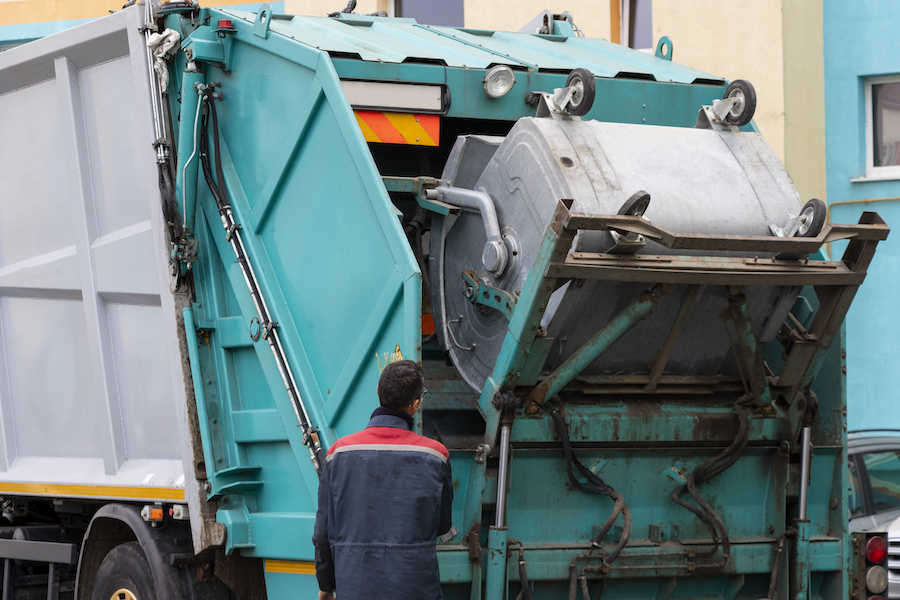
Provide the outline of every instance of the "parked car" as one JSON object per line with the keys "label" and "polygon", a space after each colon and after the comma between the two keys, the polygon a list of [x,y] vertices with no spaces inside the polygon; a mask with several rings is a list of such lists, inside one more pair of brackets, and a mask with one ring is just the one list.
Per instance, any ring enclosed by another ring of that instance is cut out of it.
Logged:
{"label": "parked car", "polygon": [[900,430],[862,430],[850,432],[848,439],[849,473],[849,501],[850,531],[886,531],[894,521],[900,518]]}
{"label": "parked car", "polygon": [[861,581],[854,581],[851,589],[855,590],[855,597],[869,600],[900,599],[900,484],[900,430],[862,430],[848,432],[848,455],[849,459],[848,488],[849,531],[854,532],[865,532],[861,538],[854,536],[854,543],[858,544],[856,553],[862,555],[860,567]]}

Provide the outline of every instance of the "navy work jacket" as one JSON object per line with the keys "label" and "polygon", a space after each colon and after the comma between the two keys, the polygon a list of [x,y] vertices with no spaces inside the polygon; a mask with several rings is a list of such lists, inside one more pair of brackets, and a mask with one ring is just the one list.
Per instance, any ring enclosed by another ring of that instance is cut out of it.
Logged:
{"label": "navy work jacket", "polygon": [[336,590],[339,600],[442,600],[435,539],[451,529],[452,482],[448,451],[443,444],[411,432],[412,420],[408,414],[381,407],[377,408],[364,431],[341,438],[329,449],[319,483],[318,507],[313,538],[316,570],[320,590]]}

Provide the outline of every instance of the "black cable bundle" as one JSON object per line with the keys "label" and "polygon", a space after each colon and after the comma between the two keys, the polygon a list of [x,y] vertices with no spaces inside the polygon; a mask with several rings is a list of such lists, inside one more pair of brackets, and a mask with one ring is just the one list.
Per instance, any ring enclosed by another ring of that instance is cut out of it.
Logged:
{"label": "black cable bundle", "polygon": [[[584,466],[574,454],[572,450],[565,419],[558,410],[553,409],[551,413],[562,441],[566,457],[566,466],[568,478],[574,485],[587,492],[607,496],[615,502],[613,510],[611,514],[604,525],[593,539],[592,544],[597,547],[610,530],[618,516],[622,513],[623,521],[623,531],[618,543],[604,563],[608,565],[616,559],[628,541],[632,530],[632,523],[631,514],[623,497],[588,468]],[[573,464],[588,481],[582,482],[576,477],[572,470]]]}
{"label": "black cable bundle", "polygon": [[[202,99],[208,107],[208,112],[202,117],[199,143],[200,159],[205,179],[218,207],[220,215],[224,216],[224,212],[227,206],[227,199],[224,194],[225,187],[219,147],[218,124],[215,101],[212,95],[212,88],[208,88]],[[213,178],[209,157],[208,127],[210,118],[212,122],[214,147],[214,156],[216,172],[216,178]]]}
{"label": "black cable bundle", "polygon": [[[730,542],[726,525],[697,490],[697,486],[730,468],[738,459],[747,445],[749,438],[749,419],[744,405],[754,398],[749,395],[744,395],[733,406],[739,420],[739,429],[734,441],[718,455],[704,462],[692,471],[687,479],[687,483],[676,491],[673,495],[673,500],[678,504],[686,508],[696,515],[710,531],[716,550],[721,541],[723,552],[722,562],[720,566],[724,566],[730,555]],[[681,497],[686,491],[699,507],[693,505]]]}

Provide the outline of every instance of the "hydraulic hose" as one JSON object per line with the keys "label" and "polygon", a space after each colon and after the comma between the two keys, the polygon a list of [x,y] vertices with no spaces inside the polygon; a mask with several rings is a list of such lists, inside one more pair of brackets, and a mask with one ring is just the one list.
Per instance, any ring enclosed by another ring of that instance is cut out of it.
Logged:
{"label": "hydraulic hose", "polygon": [[[200,160],[205,178],[216,203],[221,220],[226,233],[226,239],[231,245],[247,285],[262,328],[262,337],[268,342],[289,398],[303,433],[303,442],[309,449],[310,457],[317,474],[321,475],[325,457],[317,429],[312,426],[282,345],[277,324],[272,319],[248,256],[240,232],[240,225],[236,223],[226,197],[220,156],[218,123],[215,102],[217,95],[213,93],[214,83],[204,89],[202,99],[209,108],[208,116],[201,120],[200,151]],[[216,166],[219,182],[215,181],[210,164],[209,154],[208,127],[210,119],[214,127],[212,133],[216,157]]]}
{"label": "hydraulic hose", "polygon": [[[612,499],[615,504],[612,512],[604,525],[592,540],[592,546],[598,547],[621,513],[623,520],[623,530],[619,542],[604,562],[608,565],[614,561],[628,542],[632,529],[632,520],[630,511],[623,497],[594,473],[580,462],[572,450],[565,418],[557,409],[553,409],[552,414],[559,435],[562,441],[566,457],[566,469],[569,480],[579,488],[587,492],[606,496]],[[587,481],[583,482],[577,478],[572,469],[573,464]]]}
{"label": "hydraulic hose", "polygon": [[525,549],[523,544],[519,540],[510,538],[508,541],[508,546],[519,545],[518,556],[519,582],[521,586],[521,590],[516,597],[516,600],[531,600],[531,591],[527,573],[527,566],[524,557],[524,553]]}
{"label": "hydraulic hose", "polygon": [[[727,527],[723,521],[701,495],[697,489],[698,485],[727,470],[738,460],[749,442],[749,418],[743,405],[753,400],[754,396],[747,394],[738,399],[734,405],[734,410],[738,417],[739,423],[738,432],[733,442],[718,455],[704,462],[692,471],[688,477],[686,484],[674,492],[673,499],[676,503],[686,508],[696,515],[710,531],[716,550],[721,542],[723,552],[721,566],[725,565],[730,555],[730,543]],[[696,507],[681,497],[686,491],[697,504]]]}

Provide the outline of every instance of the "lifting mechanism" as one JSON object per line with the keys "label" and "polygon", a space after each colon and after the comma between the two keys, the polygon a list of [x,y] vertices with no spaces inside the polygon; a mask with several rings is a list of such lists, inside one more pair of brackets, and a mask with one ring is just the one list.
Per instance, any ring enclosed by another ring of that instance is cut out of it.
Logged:
{"label": "lifting mechanism", "polygon": [[[506,517],[511,433],[516,412],[533,417],[548,411],[564,450],[568,480],[578,489],[610,497],[615,506],[585,552],[571,558],[569,600],[581,590],[585,599],[592,598],[587,577],[602,579],[612,571],[659,570],[658,553],[629,552],[625,564],[616,563],[632,531],[632,518],[625,498],[579,461],[569,437],[563,393],[636,395],[718,393],[733,394],[737,433],[732,443],[689,473],[671,500],[693,513],[709,531],[713,545],[704,553],[684,546],[674,554],[683,562],[666,562],[665,567],[686,572],[725,569],[732,551],[727,525],[701,493],[702,484],[736,464],[750,440],[751,422],[757,415],[785,419],[788,451],[799,448],[801,470],[798,513],[793,524],[778,539],[768,598],[777,593],[779,560],[788,538],[793,540],[792,580],[797,582],[797,598],[809,597],[809,524],[806,513],[811,457],[811,428],[817,404],[810,387],[836,337],[877,246],[890,231],[876,212],[865,212],[857,225],[826,225],[824,202],[813,199],[784,223],[769,225],[770,236],[674,233],[642,217],[651,201],[649,193],[638,189],[614,216],[572,212],[574,200],[559,198],[521,291],[514,294],[479,278],[475,269],[462,272],[465,297],[482,310],[497,310],[508,323],[499,355],[481,391],[477,406],[487,424],[470,473],[464,521],[473,567],[472,599],[481,599],[481,550],[479,543],[487,459],[492,452],[499,457],[494,525],[489,528],[485,597],[502,598],[507,588],[507,556],[510,545],[518,545],[521,598],[530,598],[523,543],[507,538]],[[639,283],[647,286],[579,348],[535,382],[522,375],[545,363],[552,344],[542,323],[553,294],[567,284],[589,280]],[[664,374],[691,308],[704,286],[723,286],[728,304],[719,316],[729,334],[740,377]],[[456,215],[465,210],[480,212],[486,236],[482,267],[499,278],[508,260],[491,197],[482,190],[459,189],[437,178],[384,178],[388,190],[414,192],[420,205],[438,215]],[[662,298],[671,293],[682,297],[667,335],[644,374],[585,376],[583,372],[642,320],[650,318]],[[746,287],[797,290],[811,285],[820,303],[807,328],[791,312],[775,335],[784,348],[781,370],[763,360],[762,343],[752,325]],[[730,84],[722,100],[701,108],[696,128],[735,132],[750,121],[757,101],[751,84],[740,80]],[[578,69],[570,75],[566,88],[532,95],[538,117],[569,121],[588,111],[594,99],[593,79]],[[590,232],[609,232],[614,244],[604,252],[576,251],[575,237]],[[842,239],[850,242],[840,261],[809,260],[825,245]],[[608,551],[602,544],[621,513],[623,521],[615,546]],[[649,240],[673,252],[664,255],[641,254]],[[475,349],[458,341],[448,326],[450,341],[461,351]]]}
{"label": "lifting mechanism", "polygon": [[[495,446],[499,429],[500,459],[496,527],[491,528],[489,547],[504,547],[506,531],[502,521],[509,434],[517,401],[529,414],[550,408],[570,461],[591,479],[591,474],[572,458],[563,418],[553,401],[560,391],[577,379],[580,369],[594,360],[640,320],[649,317],[661,296],[683,288],[683,299],[674,323],[647,376],[611,376],[589,384],[592,391],[603,394],[603,388],[642,393],[659,391],[662,385],[670,394],[680,387],[717,386],[713,377],[667,378],[661,374],[700,285],[719,285],[727,287],[729,307],[722,317],[734,323],[744,392],[733,405],[740,422],[738,437],[724,452],[696,468],[673,499],[699,517],[722,546],[720,558],[703,563],[685,555],[684,569],[722,568],[730,557],[727,527],[697,491],[697,486],[735,463],[748,440],[750,411],[777,412],[788,418],[801,449],[801,507],[795,530],[798,554],[808,538],[805,506],[810,457],[810,423],[815,399],[808,389],[836,336],[878,244],[888,236],[889,228],[875,212],[864,212],[858,225],[824,225],[816,237],[719,236],[675,234],[635,215],[592,215],[569,212],[573,201],[562,199],[558,204],[526,284],[512,314],[499,360],[478,402],[488,422],[485,445]],[[563,284],[573,279],[643,282],[648,288],[577,351],[534,387],[517,387],[517,376],[541,335],[540,321],[551,294]],[[761,356],[759,342],[749,323],[744,286],[813,286],[821,303],[809,328],[782,326],[785,361],[780,373],[773,373]],[[773,258],[622,255],[569,251],[578,231],[614,230],[622,235],[641,235],[670,249],[779,253]],[[807,258],[824,244],[849,239],[846,251],[840,261],[820,261]],[[637,568],[610,564],[624,545],[621,540],[613,552],[577,574],[585,586],[584,571]],[[626,541],[631,519],[614,492],[608,493],[616,502],[612,520],[621,512],[626,518],[622,539]],[[600,558],[589,553],[572,561],[573,591],[578,561]],[[595,548],[609,529],[610,521],[594,542]],[[696,506],[681,497],[689,493]]]}

